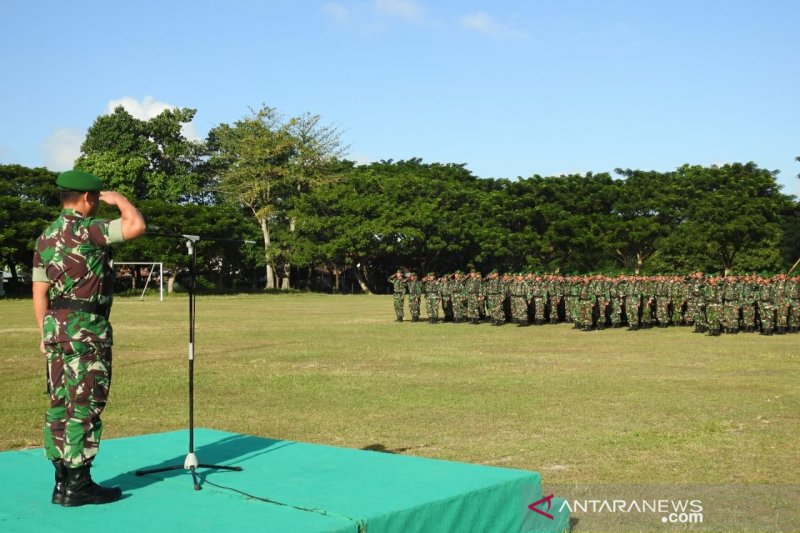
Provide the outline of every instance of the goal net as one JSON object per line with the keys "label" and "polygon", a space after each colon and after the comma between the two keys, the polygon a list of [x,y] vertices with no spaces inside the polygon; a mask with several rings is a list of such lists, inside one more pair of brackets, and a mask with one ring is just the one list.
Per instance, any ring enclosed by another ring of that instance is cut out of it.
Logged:
{"label": "goal net", "polygon": [[122,290],[133,290],[137,292],[141,289],[140,300],[143,300],[148,288],[158,286],[160,302],[163,301],[164,289],[164,271],[162,262],[120,262],[114,261],[114,268],[116,275],[115,288]]}

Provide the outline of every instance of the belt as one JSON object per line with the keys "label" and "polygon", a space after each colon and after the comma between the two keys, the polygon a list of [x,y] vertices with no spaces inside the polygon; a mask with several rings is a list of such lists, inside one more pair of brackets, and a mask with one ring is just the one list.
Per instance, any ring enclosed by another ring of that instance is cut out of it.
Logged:
{"label": "belt", "polygon": [[50,310],[63,310],[65,309],[77,311],[82,311],[103,316],[107,316],[110,309],[109,305],[102,305],[95,302],[91,302],[83,300],[63,299],[55,299],[50,302]]}

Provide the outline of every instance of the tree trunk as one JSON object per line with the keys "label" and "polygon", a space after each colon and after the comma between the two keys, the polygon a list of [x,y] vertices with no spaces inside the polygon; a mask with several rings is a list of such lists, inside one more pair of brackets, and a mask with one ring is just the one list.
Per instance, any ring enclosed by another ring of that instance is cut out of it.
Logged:
{"label": "tree trunk", "polygon": [[333,292],[338,294],[340,291],[340,272],[341,272],[338,267],[333,267],[334,281],[334,285]]}
{"label": "tree trunk", "polygon": [[290,290],[290,271],[291,267],[288,262],[284,264],[284,271],[283,276],[281,279],[281,287],[280,285],[281,290]]}
{"label": "tree trunk", "polygon": [[271,242],[270,236],[270,232],[266,216],[258,219],[259,220],[264,240],[265,254],[265,268],[266,280],[265,289],[274,289],[275,287],[273,276],[273,272],[269,250]]}
{"label": "tree trunk", "polygon": [[637,261],[635,271],[635,275],[639,276],[643,263],[643,258],[641,252],[637,252]]}
{"label": "tree trunk", "polygon": [[359,267],[356,267],[355,271],[357,280],[363,293],[368,294],[372,294],[367,284],[368,274],[365,266],[363,265]]}

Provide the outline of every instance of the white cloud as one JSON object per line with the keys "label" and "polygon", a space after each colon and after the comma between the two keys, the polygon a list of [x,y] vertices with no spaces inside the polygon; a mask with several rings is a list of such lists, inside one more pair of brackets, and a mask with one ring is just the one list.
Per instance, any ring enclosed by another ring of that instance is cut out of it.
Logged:
{"label": "white cloud", "polygon": [[[109,101],[107,108],[107,114],[112,114],[117,107],[121,106],[132,116],[140,120],[148,120],[157,116],[167,109],[177,109],[177,106],[156,100],[150,96],[146,96],[141,102],[134,98],[125,96],[119,99]],[[182,133],[188,140],[195,141],[202,140],[197,134],[194,125],[190,123],[182,125]]]}
{"label": "white cloud", "polygon": [[323,7],[323,11],[329,15],[336,22],[341,24],[347,22],[350,17],[349,11],[345,6],[340,3],[336,2],[328,2]]}
{"label": "white cloud", "polygon": [[42,143],[40,148],[43,156],[45,167],[51,170],[58,171],[62,171],[72,169],[75,161],[80,154],[80,148],[85,138],[85,134],[78,131],[64,128],[60,128],[53,131]]}
{"label": "white cloud", "polygon": [[359,152],[355,152],[350,154],[345,158],[354,162],[358,165],[368,165],[374,162],[376,162],[379,160],[364,153]]}
{"label": "white cloud", "polygon": [[527,37],[526,33],[515,29],[499,22],[483,11],[479,11],[473,14],[465,16],[461,19],[461,23],[462,27],[489,37],[503,39],[522,39]]}
{"label": "white cloud", "polygon": [[387,21],[392,19],[419,24],[428,22],[426,8],[413,0],[391,0],[349,1],[329,1],[322,6],[322,11],[337,24],[348,25],[369,32],[379,32],[385,30]]}
{"label": "white cloud", "polygon": [[406,19],[419,21],[423,19],[425,14],[425,8],[416,3],[412,0],[375,0],[375,10],[380,14]]}

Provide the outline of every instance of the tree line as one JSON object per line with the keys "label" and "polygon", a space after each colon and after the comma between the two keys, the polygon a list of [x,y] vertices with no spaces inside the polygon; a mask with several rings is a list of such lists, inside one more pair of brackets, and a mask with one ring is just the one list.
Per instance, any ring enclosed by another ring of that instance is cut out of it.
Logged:
{"label": "tree line", "polygon": [[[703,272],[786,272],[800,255],[800,205],[795,197],[782,193],[775,173],[750,162],[707,167],[685,165],[668,172],[619,168],[612,173],[592,173],[510,179],[486,179],[473,175],[464,164],[425,163],[421,159],[387,160],[360,165],[346,159],[338,128],[324,125],[318,115],[285,116],[275,109],[265,105],[234,122],[215,126],[204,141],[186,139],[181,128],[194,117],[194,109],[171,109],[149,120],[139,120],[120,107],[111,114],[98,117],[88,131],[75,167],[94,173],[137,203],[151,227],[161,231],[258,240],[257,247],[206,240],[197,244],[204,284],[217,291],[262,288],[341,290],[347,278],[363,292],[388,292],[386,277],[397,269],[444,272],[466,269],[585,274],[595,272],[641,274]],[[15,276],[29,272],[33,241],[59,210],[53,171],[7,164],[0,168],[0,262]],[[176,272],[188,264],[184,244],[165,237],[151,237],[124,244],[114,251],[116,260],[162,261]]]}

